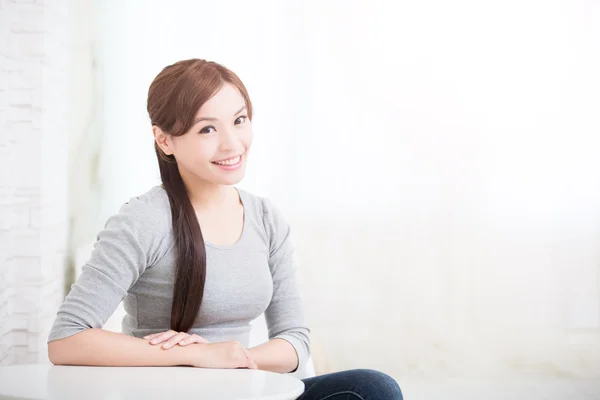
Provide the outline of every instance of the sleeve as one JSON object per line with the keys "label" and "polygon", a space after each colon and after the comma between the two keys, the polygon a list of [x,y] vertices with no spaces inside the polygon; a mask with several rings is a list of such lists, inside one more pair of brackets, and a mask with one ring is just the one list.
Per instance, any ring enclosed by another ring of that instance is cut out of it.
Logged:
{"label": "sleeve", "polygon": [[49,335],[48,342],[71,336],[89,328],[101,328],[115,310],[131,288],[150,263],[151,243],[156,242],[152,237],[156,231],[153,216],[147,205],[137,198],[133,198],[121,207],[120,211],[108,219],[104,228],[98,235],[90,258],[82,268],[82,272],[76,281],[59,309]]}
{"label": "sleeve", "polygon": [[279,212],[268,199],[263,199],[263,217],[269,243],[269,264],[273,281],[273,295],[270,303],[265,312],[265,316],[269,333],[269,339],[279,338],[287,341],[295,348],[298,358],[298,368],[305,365],[310,355],[310,331],[306,324],[303,307],[296,279],[296,267],[294,257],[294,247],[290,238],[290,227]]}

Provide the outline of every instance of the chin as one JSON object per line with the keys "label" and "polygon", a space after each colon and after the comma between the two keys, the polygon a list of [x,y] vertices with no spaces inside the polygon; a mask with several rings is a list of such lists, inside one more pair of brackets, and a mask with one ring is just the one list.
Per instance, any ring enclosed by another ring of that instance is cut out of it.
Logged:
{"label": "chin", "polygon": [[224,185],[228,185],[228,186],[237,184],[242,181],[245,175],[244,173],[239,173],[241,174],[235,174],[235,176],[225,177],[221,177],[214,182],[217,183]]}

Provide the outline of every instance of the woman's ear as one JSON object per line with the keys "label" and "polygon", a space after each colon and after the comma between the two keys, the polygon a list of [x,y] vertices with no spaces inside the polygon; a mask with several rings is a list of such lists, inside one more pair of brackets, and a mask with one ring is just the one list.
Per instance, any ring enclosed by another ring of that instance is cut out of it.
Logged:
{"label": "woman's ear", "polygon": [[162,129],[155,125],[153,125],[152,128],[155,140],[155,141],[163,152],[167,155],[173,155],[173,144],[170,135],[162,131]]}

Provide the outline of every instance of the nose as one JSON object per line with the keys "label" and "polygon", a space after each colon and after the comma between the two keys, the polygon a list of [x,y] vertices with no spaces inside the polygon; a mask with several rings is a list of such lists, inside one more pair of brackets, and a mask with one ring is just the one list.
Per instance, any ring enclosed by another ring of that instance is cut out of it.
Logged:
{"label": "nose", "polygon": [[223,129],[219,132],[221,133],[220,138],[220,143],[219,150],[222,152],[227,152],[237,150],[238,146],[239,148],[240,141],[233,129]]}

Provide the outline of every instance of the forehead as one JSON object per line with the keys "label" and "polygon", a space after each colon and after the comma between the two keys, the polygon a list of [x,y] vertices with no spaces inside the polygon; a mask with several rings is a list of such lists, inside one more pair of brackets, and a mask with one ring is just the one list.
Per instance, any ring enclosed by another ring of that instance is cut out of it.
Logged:
{"label": "forehead", "polygon": [[243,97],[238,89],[234,86],[226,82],[217,92],[216,94],[203,104],[196,114],[196,118],[201,117],[219,118],[224,117],[229,118],[238,111],[241,107],[245,105]]}

